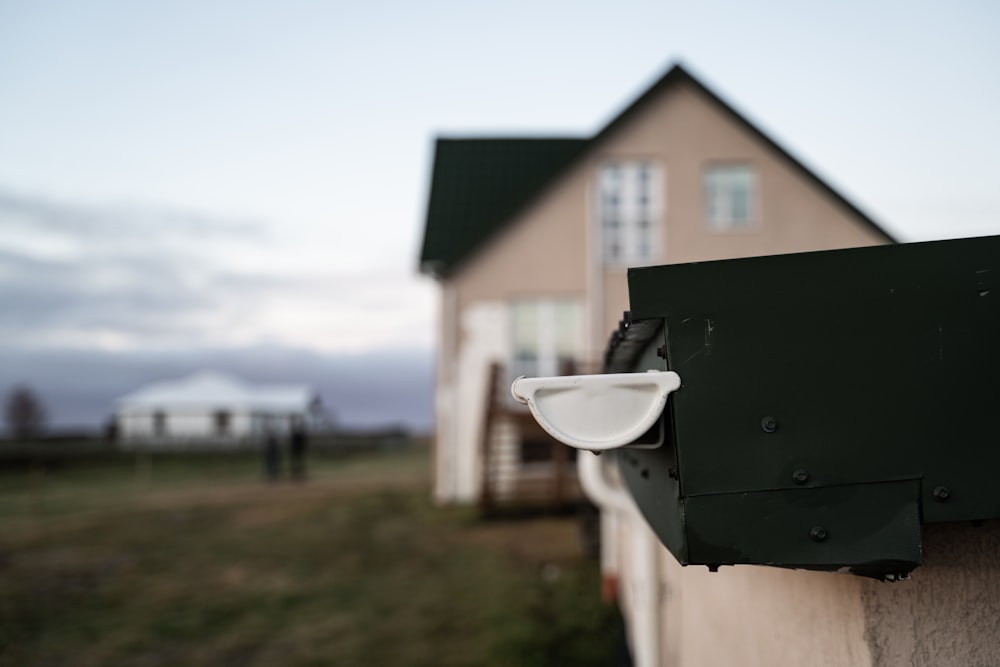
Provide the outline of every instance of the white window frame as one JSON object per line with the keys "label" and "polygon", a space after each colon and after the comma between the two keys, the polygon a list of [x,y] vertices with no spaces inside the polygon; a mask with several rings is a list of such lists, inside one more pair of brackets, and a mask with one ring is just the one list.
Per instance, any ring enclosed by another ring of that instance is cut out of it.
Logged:
{"label": "white window frame", "polygon": [[606,160],[599,166],[596,209],[602,261],[607,266],[632,266],[652,263],[661,258],[663,251],[663,237],[664,181],[662,168],[656,161],[643,159]]}
{"label": "white window frame", "polygon": [[[757,172],[750,162],[716,162],[707,164],[703,171],[703,195],[704,219],[706,227],[712,232],[752,231],[757,229],[759,222],[759,192]],[[746,200],[741,207],[737,206],[737,198],[745,196]],[[742,217],[736,214],[738,208],[745,213]]]}

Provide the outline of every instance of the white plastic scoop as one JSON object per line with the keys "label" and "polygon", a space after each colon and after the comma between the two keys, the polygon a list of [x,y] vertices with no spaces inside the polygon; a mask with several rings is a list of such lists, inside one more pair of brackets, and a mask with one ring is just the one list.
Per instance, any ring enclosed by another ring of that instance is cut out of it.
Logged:
{"label": "white plastic scoop", "polygon": [[682,385],[676,372],[651,370],[645,373],[631,373],[532,378],[520,377],[513,382],[511,392],[515,399],[528,405],[536,421],[557,440],[575,448],[594,451],[602,451],[626,446],[644,434],[662,414],[668,395]]}

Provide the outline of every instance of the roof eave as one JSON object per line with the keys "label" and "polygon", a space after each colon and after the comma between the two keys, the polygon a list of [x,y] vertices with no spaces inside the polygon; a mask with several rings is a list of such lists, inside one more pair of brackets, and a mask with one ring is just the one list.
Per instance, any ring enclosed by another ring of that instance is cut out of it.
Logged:
{"label": "roof eave", "polygon": [[[776,142],[732,106],[690,73],[679,63],[675,63],[656,81],[604,126],[599,132],[589,139],[583,140],[576,154],[553,172],[538,188],[536,192],[506,217],[507,223],[499,226],[483,237],[461,257],[451,262],[426,258],[423,248],[418,271],[439,281],[447,280],[507,228],[510,222],[531,206],[560,178],[583,161],[609,136],[628,122],[657,95],[681,83],[688,83],[709,102],[744,128],[791,167],[796,170],[865,226],[890,243],[898,242],[896,238],[827,183],[803,163]],[[458,137],[438,137],[437,143]]]}

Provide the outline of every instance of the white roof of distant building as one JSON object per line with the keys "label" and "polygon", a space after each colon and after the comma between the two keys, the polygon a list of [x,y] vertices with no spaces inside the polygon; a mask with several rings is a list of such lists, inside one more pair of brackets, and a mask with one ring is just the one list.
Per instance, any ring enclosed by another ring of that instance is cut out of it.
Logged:
{"label": "white roof of distant building", "polygon": [[251,384],[231,375],[210,371],[203,371],[184,378],[160,381],[146,386],[117,399],[118,409],[164,409],[175,408],[248,409],[264,412],[306,412],[314,400],[315,394],[308,386],[293,384]]}

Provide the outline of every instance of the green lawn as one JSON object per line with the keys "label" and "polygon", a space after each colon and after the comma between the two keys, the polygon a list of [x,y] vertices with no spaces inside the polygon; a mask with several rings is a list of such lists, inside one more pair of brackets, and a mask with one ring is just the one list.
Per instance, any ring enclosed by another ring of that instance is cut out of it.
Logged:
{"label": "green lawn", "polygon": [[429,500],[428,457],[422,450],[313,459],[306,484],[262,482],[259,461],[253,456],[123,458],[93,464],[0,471],[0,665],[609,665],[616,639],[614,612],[599,602],[597,565],[583,559],[573,519],[548,517],[481,522],[470,509],[433,507]]}

